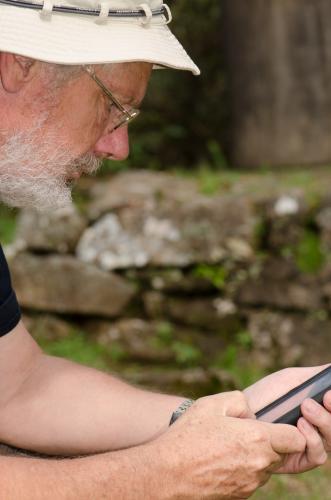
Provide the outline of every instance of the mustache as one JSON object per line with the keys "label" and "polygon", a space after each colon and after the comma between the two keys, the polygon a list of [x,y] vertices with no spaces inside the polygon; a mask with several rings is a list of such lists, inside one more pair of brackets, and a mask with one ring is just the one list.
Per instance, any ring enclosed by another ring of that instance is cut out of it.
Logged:
{"label": "mustache", "polygon": [[90,175],[94,174],[98,171],[102,164],[103,160],[97,157],[92,153],[86,153],[74,159],[71,163],[69,167],[70,173],[73,173],[78,171],[83,174]]}

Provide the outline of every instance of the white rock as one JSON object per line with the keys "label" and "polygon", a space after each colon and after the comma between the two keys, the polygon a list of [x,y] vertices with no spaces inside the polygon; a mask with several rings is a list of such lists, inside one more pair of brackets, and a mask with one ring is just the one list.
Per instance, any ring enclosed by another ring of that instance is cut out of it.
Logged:
{"label": "white rock", "polygon": [[293,197],[284,195],[277,200],[274,206],[274,208],[275,214],[279,216],[294,215],[299,212],[300,206],[298,200]]}

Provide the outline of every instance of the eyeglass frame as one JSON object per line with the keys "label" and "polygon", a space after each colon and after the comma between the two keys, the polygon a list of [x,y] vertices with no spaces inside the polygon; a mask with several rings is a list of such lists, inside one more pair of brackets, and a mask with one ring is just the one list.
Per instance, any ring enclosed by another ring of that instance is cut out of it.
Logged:
{"label": "eyeglass frame", "polygon": [[138,117],[140,113],[140,110],[132,107],[126,108],[119,101],[100,79],[96,74],[92,66],[90,65],[82,65],[84,70],[94,81],[102,90],[111,103],[111,104],[116,106],[117,109],[121,112],[123,116],[123,120],[117,125],[112,128],[111,132],[116,130],[131,123],[134,119]]}

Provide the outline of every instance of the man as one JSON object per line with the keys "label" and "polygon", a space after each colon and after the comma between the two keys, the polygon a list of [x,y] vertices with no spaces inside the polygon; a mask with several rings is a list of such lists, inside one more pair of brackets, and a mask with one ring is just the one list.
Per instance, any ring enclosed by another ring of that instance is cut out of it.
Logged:
{"label": "man", "polygon": [[[247,498],[275,472],[300,472],[324,463],[331,443],[331,393],[325,397],[325,409],[306,401],[298,428],[255,422],[253,412],[322,368],[283,371],[259,382],[247,390],[246,396],[238,392],[215,395],[191,403],[180,397],[151,393],[131,386],[113,377],[79,365],[43,354],[23,325],[4,256],[0,252],[0,441],[19,447],[51,455],[77,456],[91,454],[87,457],[57,461],[6,457],[0,458],[0,500],[89,499],[206,499]],[[103,158],[124,159],[128,153],[128,123],[136,117],[154,64],[199,72],[167,27],[171,11],[158,0],[146,0],[141,6],[138,0],[110,0],[99,5],[82,0],[36,3],[0,0],[0,198],[11,206],[31,206],[50,209],[70,202],[70,182],[84,173],[95,171]],[[177,419],[169,428],[170,417],[174,414]]]}

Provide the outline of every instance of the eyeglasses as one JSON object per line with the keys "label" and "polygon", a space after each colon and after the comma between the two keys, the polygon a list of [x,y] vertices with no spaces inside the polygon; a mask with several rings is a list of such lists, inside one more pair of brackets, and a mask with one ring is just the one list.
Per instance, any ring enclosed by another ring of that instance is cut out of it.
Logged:
{"label": "eyeglasses", "polygon": [[112,132],[128,124],[133,120],[140,114],[140,110],[128,106],[124,107],[112,93],[104,84],[98,77],[91,66],[83,66],[83,68],[102,90],[109,100],[110,104],[109,108],[110,112],[109,121],[112,124],[110,132]]}

